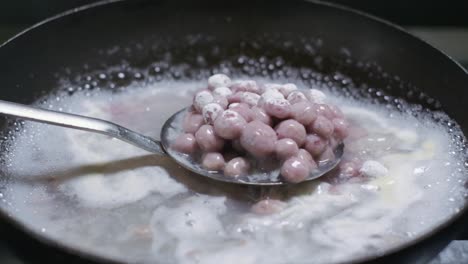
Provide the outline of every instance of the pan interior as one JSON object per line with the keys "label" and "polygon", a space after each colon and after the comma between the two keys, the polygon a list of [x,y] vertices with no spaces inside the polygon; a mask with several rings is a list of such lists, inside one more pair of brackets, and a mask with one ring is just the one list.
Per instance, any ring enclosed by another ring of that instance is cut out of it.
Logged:
{"label": "pan interior", "polygon": [[[245,263],[270,262],[295,263],[313,260],[319,263],[348,261],[362,257],[378,255],[423,235],[458,212],[464,205],[466,172],[465,163],[465,138],[458,124],[441,111],[443,105],[403,78],[393,74],[374,61],[365,61],[355,57],[353,47],[347,48],[325,38],[307,37],[289,30],[288,25],[297,23],[293,19],[281,23],[287,25],[276,33],[251,32],[238,37],[233,25],[218,24],[232,29],[229,34],[189,34],[169,37],[162,33],[152,34],[151,28],[161,24],[119,28],[134,37],[130,40],[112,37],[113,43],[100,46],[79,60],[46,75],[56,76],[55,89],[44,93],[34,102],[37,106],[109,119],[150,136],[157,137],[164,120],[179,109],[190,104],[190,97],[195,90],[205,87],[207,77],[214,73],[225,73],[234,78],[251,78],[259,81],[292,82],[301,87],[321,89],[352,118],[365,119],[376,128],[365,138],[359,158],[365,159],[393,155],[382,161],[392,172],[386,177],[354,182],[345,182],[333,173],[322,180],[297,186],[262,188],[229,185],[208,180],[187,172],[168,159],[153,156],[111,139],[70,130],[13,120],[3,132],[1,208],[36,234],[57,241],[65,246],[123,262],[153,263],[160,262],[200,263],[239,262]],[[266,197],[283,201],[274,205],[279,212],[268,215],[252,212],[252,205]],[[378,48],[371,43],[365,48],[376,53]],[[223,18],[224,23],[230,24],[232,17]],[[161,23],[166,27],[176,27],[170,23]],[[309,22],[308,27],[320,28]]]}

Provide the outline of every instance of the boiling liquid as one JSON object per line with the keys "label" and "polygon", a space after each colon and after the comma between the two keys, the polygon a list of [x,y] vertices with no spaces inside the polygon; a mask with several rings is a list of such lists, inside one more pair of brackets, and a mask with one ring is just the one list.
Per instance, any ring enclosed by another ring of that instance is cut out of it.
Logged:
{"label": "boiling liquid", "polygon": [[[348,182],[332,186],[323,179],[295,186],[261,191],[247,187],[214,182],[188,172],[166,157],[157,156],[115,139],[100,135],[41,124],[26,122],[9,147],[10,151],[6,158],[7,168],[2,207],[34,231],[74,247],[107,257],[128,262],[199,263],[324,263],[344,261],[382,252],[389,248],[399,245],[430,230],[436,225],[459,211],[464,201],[464,180],[463,157],[458,154],[453,134],[430,118],[388,111],[385,107],[329,94],[328,99],[339,106],[351,122],[361,127],[366,135],[359,140],[347,140],[345,158],[357,157],[362,160],[376,160],[387,166],[389,175],[364,182]],[[202,83],[180,81],[155,83],[146,87],[129,87],[126,92],[116,93],[101,91],[85,95],[79,92],[67,97],[51,97],[40,106],[110,120],[156,139],[165,120],[178,110],[189,105],[194,92]],[[266,197],[278,198],[287,203],[286,209],[271,215],[258,215],[249,211],[252,203]]]}

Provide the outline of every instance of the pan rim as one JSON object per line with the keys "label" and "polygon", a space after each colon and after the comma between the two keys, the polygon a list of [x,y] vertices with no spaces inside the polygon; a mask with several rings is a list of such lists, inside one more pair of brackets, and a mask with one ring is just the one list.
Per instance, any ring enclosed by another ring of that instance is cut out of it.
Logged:
{"label": "pan rim", "polygon": [[[2,208],[0,208],[0,217],[5,220],[10,224],[24,232],[31,238],[43,244],[87,260],[100,263],[107,263],[124,264],[123,260],[117,260],[113,258],[93,253],[67,244],[61,243],[56,239],[47,236],[31,228],[9,214]],[[468,69],[466,69],[457,61],[452,57],[425,40],[409,32],[402,27],[394,23],[366,12],[343,5],[320,0],[294,0],[297,2],[305,2],[324,6],[351,13],[356,15],[384,25],[408,36],[420,42],[451,61],[460,70],[468,76]],[[344,262],[341,263],[363,263],[380,259],[416,245],[438,234],[465,215],[468,215],[468,201],[465,201],[462,209],[437,225],[431,230],[421,235],[382,252]],[[0,49],[8,45],[25,34],[37,28],[59,19],[85,11],[92,8],[123,2],[131,0],[103,0],[97,2],[77,7],[60,13],[45,19],[21,31],[0,44]]]}

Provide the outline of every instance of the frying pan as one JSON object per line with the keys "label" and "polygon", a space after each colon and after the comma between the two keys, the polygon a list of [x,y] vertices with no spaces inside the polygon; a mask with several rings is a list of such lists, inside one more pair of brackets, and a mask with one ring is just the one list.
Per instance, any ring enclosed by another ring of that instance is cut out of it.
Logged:
{"label": "frying pan", "polygon": [[[49,92],[71,92],[96,87],[120,90],[133,81],[152,81],[167,78],[204,78],[203,73],[236,69],[246,74],[274,74],[280,70],[255,72],[244,63],[244,58],[275,59],[276,67],[285,69],[282,64],[302,68],[300,77],[316,79],[342,89],[351,85],[382,103],[397,102],[401,98],[430,110],[443,110],[456,120],[464,133],[468,133],[468,118],[465,112],[465,106],[468,99],[468,75],[458,64],[440,51],[396,26],[366,14],[340,6],[314,1],[182,1],[162,1],[137,0],[133,1],[104,1],[66,12],[38,24],[14,37],[0,47],[1,99],[23,103],[31,103]],[[2,237],[19,256],[33,263],[113,263],[114,261],[67,245],[32,231],[6,212],[0,211],[3,230]],[[357,263],[426,263],[462,232],[468,216],[466,205],[461,212],[421,237],[384,253],[353,261]],[[64,79],[68,80],[67,90],[58,90]],[[100,71],[109,73],[107,79],[99,78]],[[11,121],[2,120],[2,126],[7,127]],[[4,189],[7,181],[5,175],[1,182]],[[174,70],[170,65],[183,65]],[[312,72],[319,72],[324,74],[312,76]],[[227,65],[224,61],[234,62]],[[288,74],[286,69],[281,74]]]}

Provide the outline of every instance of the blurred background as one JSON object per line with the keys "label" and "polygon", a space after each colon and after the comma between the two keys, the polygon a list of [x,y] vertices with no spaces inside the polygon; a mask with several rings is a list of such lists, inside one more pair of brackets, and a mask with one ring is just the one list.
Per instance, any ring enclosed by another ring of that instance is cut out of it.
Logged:
{"label": "blurred background", "polygon": [[[441,49],[468,68],[468,0],[459,1],[449,0],[444,1],[416,0],[394,0],[390,1],[376,0],[329,0],[329,1],[352,7],[385,19],[402,26],[414,34],[424,39],[435,46]],[[0,0],[0,44],[22,30],[46,18],[70,9],[95,2],[97,0]],[[454,241],[432,264],[454,264],[448,256],[458,256],[463,252],[468,252],[468,241]],[[26,264],[17,259],[0,240],[0,264]],[[465,264],[468,258],[458,258]],[[467,253],[462,255],[466,257]]]}
{"label": "blurred background", "polygon": [[[394,0],[390,1],[376,0],[329,0],[329,2],[333,2],[359,9],[403,26],[415,34],[425,39],[432,44],[440,48],[464,64],[468,66],[468,1],[464,0],[459,1],[451,0],[441,1],[425,0]],[[72,8],[96,2],[96,0],[1,0],[0,7],[0,43],[4,41],[23,29],[46,18]]]}

